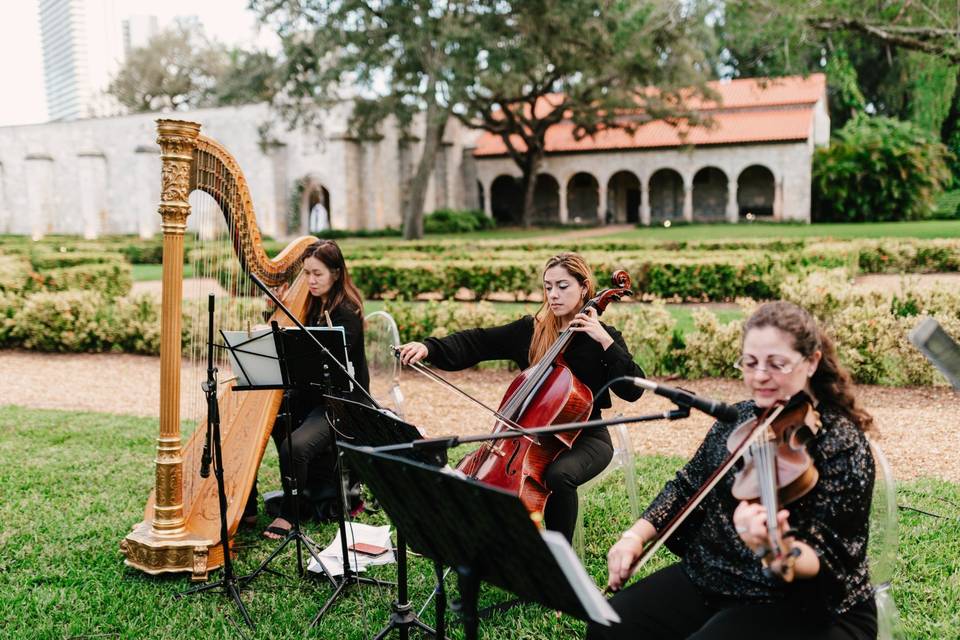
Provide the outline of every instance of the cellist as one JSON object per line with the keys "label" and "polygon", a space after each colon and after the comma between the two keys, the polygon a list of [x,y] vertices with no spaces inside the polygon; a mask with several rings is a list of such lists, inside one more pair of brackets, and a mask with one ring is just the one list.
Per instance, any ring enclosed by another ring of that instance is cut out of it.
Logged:
{"label": "cellist", "polygon": [[[803,391],[814,401],[821,424],[807,447],[819,476],[813,489],[777,513],[776,534],[791,548],[789,571],[765,569],[761,556],[770,538],[763,506],[733,498],[734,472],[727,473],[665,544],[682,560],[647,576],[615,596],[611,602],[622,622],[611,628],[590,625],[587,638],[702,639],[875,639],[877,632],[876,607],[869,578],[866,551],[875,465],[864,433],[874,422],[855,400],[850,376],[840,364],[833,343],[807,311],[789,302],[770,302],[759,307],[744,324],[741,355],[736,364],[752,398],[737,405],[742,423],[763,409]],[[640,553],[728,455],[728,437],[737,425],[717,421],[693,457],[662,490],[640,518],[608,552],[609,587],[618,591],[630,576]]]}
{"label": "cellist", "polygon": [[[562,253],[548,260],[542,272],[544,303],[534,316],[527,315],[503,326],[465,330],[440,338],[428,338],[421,342],[409,342],[399,349],[402,364],[411,364],[425,360],[441,369],[451,371],[464,369],[489,360],[512,360],[522,370],[539,361],[566,328],[578,333],[563,353],[572,373],[595,394],[609,381],[620,376],[644,376],[643,371],[635,362],[619,330],[599,321],[596,310],[591,308],[585,313],[577,313],[595,294],[595,286],[591,271],[581,256],[573,253]],[[585,431],[575,440],[571,449],[565,451],[546,468],[544,479],[551,493],[546,503],[543,524],[571,539],[575,528],[578,506],[577,487],[600,473],[612,458],[613,450],[610,436],[605,428]],[[640,397],[642,389],[626,382],[613,384],[610,388],[623,399],[633,401]],[[611,406],[609,393],[605,390],[599,397],[595,397],[590,418],[599,418],[603,409]]]}

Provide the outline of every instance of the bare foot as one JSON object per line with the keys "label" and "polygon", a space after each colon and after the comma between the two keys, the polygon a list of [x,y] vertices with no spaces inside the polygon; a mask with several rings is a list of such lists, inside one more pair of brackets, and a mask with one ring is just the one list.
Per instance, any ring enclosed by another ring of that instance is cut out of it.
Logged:
{"label": "bare foot", "polygon": [[263,536],[269,539],[278,540],[285,537],[292,527],[291,523],[282,517],[278,517],[267,527],[263,533]]}

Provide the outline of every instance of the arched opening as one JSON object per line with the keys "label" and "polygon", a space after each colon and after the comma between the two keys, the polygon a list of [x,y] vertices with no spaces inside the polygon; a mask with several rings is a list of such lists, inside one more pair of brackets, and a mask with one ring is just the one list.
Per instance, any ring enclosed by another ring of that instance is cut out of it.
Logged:
{"label": "arched opening", "polygon": [[739,176],[737,195],[739,215],[744,218],[748,214],[764,217],[772,217],[774,212],[775,186],[774,174],[766,167],[759,165],[752,165],[744,170]]}
{"label": "arched opening", "polygon": [[712,222],[725,220],[726,209],[728,198],[728,180],[726,174],[721,170],[715,167],[705,167],[697,172],[694,177],[692,198],[693,210],[693,218],[699,221]]}
{"label": "arched opening", "polygon": [[639,213],[641,198],[641,186],[638,177],[630,171],[619,171],[612,176],[608,182],[608,191],[607,206],[611,220],[620,223],[631,223],[635,224],[639,222]]}
{"label": "arched opening", "polygon": [[599,209],[599,183],[593,175],[585,172],[581,172],[574,175],[569,181],[567,187],[568,220],[575,223],[590,223],[598,221]]}
{"label": "arched opening", "polygon": [[560,204],[559,191],[559,183],[552,175],[543,173],[537,176],[534,191],[534,209],[532,221],[537,224],[542,223],[555,224],[559,222],[559,208]]}
{"label": "arched opening", "polygon": [[493,216],[499,225],[519,224],[521,217],[523,194],[520,178],[507,175],[501,175],[494,180],[491,186],[491,205]]}
{"label": "arched opening", "polygon": [[332,223],[329,192],[322,184],[309,180],[304,189],[301,204],[301,232],[306,234],[317,235],[333,227]]}
{"label": "arched opening", "polygon": [[683,212],[684,190],[683,180],[680,174],[672,169],[660,169],[651,176],[649,183],[649,191],[651,222],[659,222],[667,220],[676,220],[682,218]]}

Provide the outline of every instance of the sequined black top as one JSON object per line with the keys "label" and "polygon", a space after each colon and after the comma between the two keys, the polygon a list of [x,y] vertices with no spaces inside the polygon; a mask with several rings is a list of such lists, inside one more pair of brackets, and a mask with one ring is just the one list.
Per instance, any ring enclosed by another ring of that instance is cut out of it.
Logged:
{"label": "sequined black top", "polygon": [[[760,561],[742,541],[734,528],[732,517],[739,501],[730,494],[736,470],[731,470],[710,493],[665,545],[681,557],[683,570],[708,599],[718,602],[768,602],[797,597],[810,614],[830,618],[872,598],[867,561],[868,526],[875,470],[868,442],[862,432],[849,419],[835,411],[820,409],[822,429],[808,447],[820,476],[812,492],[786,507],[790,512],[789,523],[797,538],[812,547],[820,558],[820,570],[816,577],[784,583],[778,578],[765,576]],[[730,423],[716,422],[695,455],[662,490],[643,515],[659,532],[728,456],[727,438],[737,425]],[[756,407],[752,400],[737,404],[741,422],[753,416]]]}

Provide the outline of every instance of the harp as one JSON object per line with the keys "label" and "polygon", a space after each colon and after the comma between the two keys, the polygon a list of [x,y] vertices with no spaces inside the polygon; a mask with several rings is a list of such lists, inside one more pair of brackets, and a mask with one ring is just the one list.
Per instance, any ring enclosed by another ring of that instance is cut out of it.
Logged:
{"label": "harp", "polygon": [[[205,580],[209,571],[223,565],[215,475],[202,480],[198,473],[206,419],[202,420],[186,443],[181,444],[180,416],[184,243],[191,193],[200,192],[222,212],[226,228],[226,236],[242,272],[255,274],[271,287],[290,282],[299,272],[303,250],[317,240],[310,235],[296,239],[271,260],[264,249],[247,183],[236,161],[218,142],[200,135],[200,124],[174,120],[158,120],[158,143],[161,149],[161,199],[159,207],[163,237],[160,412],[155,464],[155,486],[147,500],[143,518],[120,543],[126,564],[148,573],[191,572],[194,580]],[[282,391],[233,392],[230,382],[220,384],[220,414],[228,510],[227,518],[230,537],[235,533],[256,475],[282,398]],[[308,299],[307,284],[297,277],[285,296],[285,304],[303,319]],[[284,326],[290,322],[278,312],[272,318]]]}

